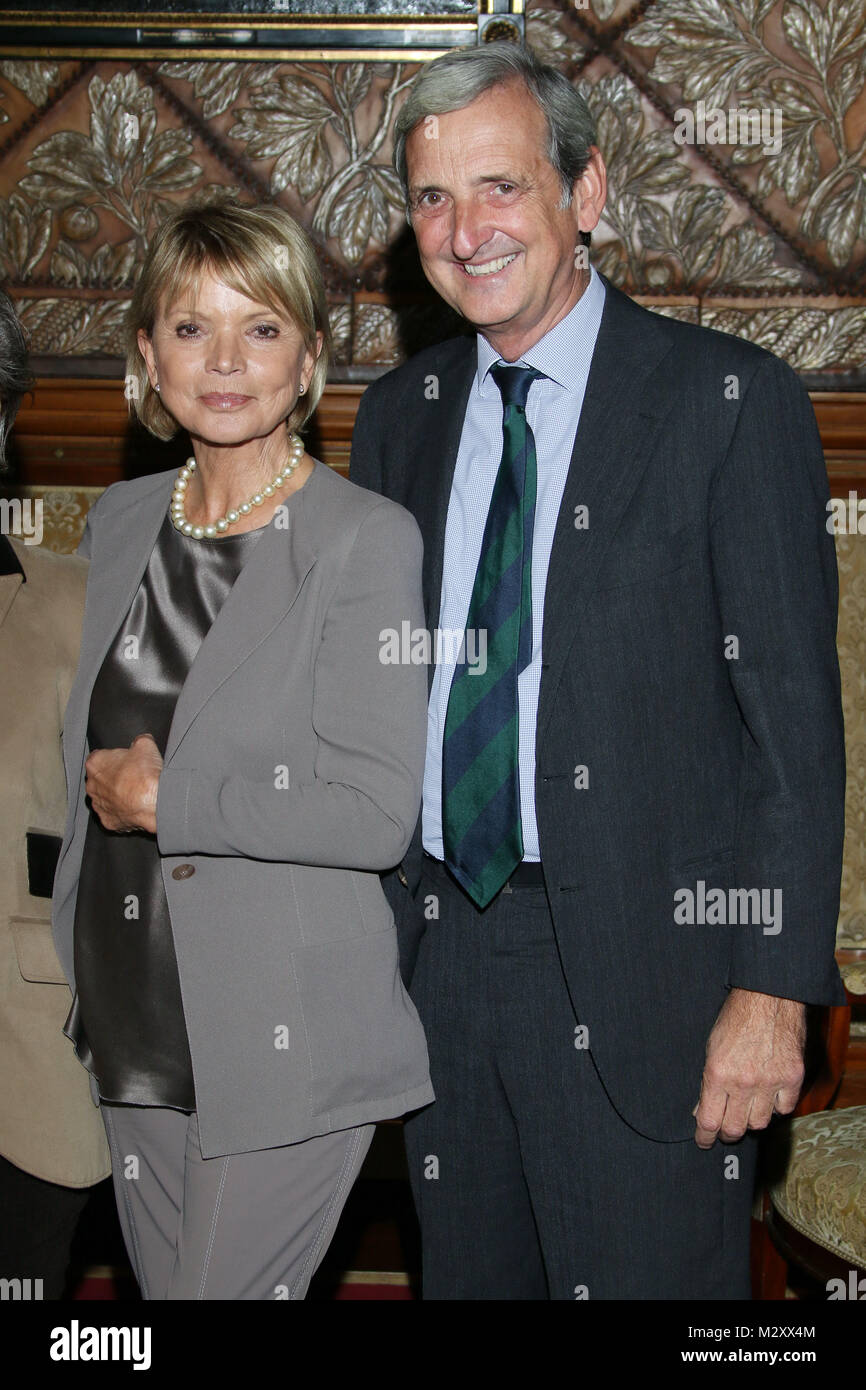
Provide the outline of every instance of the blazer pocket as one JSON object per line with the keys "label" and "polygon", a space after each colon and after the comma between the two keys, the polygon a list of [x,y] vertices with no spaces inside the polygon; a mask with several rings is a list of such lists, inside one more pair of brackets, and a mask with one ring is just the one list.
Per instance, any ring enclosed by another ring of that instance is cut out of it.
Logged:
{"label": "blazer pocket", "polygon": [[423,1035],[416,1011],[401,983],[396,929],[391,927],[368,935],[296,949],[293,953],[310,1050],[312,1074],[311,1097],[314,1115],[370,1100],[392,1096],[415,1087],[422,1081]]}
{"label": "blazer pocket", "polygon": [[10,917],[10,928],[20,974],[26,981],[38,983],[50,983],[67,985],[67,980],[55,950],[50,920],[20,917]]}
{"label": "blazer pocket", "polygon": [[673,533],[640,545],[615,544],[608,553],[600,570],[593,591],[597,592],[647,583],[680,569],[694,557],[694,547],[690,526],[683,526]]}
{"label": "blazer pocket", "polygon": [[733,859],[735,850],[731,847],[714,850],[708,850],[701,854],[680,862],[674,868],[674,872],[685,873],[689,872],[693,873],[696,869],[713,867],[729,864]]}
{"label": "blazer pocket", "polygon": [[697,857],[691,857],[671,868],[670,872],[672,880],[679,888],[691,888],[700,880],[704,881],[708,888],[728,888],[734,886],[733,879],[735,864],[734,848],[728,849],[710,850]]}

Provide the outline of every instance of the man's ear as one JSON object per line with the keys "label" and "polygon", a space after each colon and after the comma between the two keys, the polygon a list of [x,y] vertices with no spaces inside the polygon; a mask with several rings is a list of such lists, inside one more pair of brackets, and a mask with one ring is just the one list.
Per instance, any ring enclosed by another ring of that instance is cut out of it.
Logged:
{"label": "man's ear", "polygon": [[600,151],[597,146],[592,146],[588,163],[582,175],[573,182],[572,193],[573,204],[576,210],[577,226],[580,231],[592,232],[598,224],[606,201],[607,189],[606,168]]}

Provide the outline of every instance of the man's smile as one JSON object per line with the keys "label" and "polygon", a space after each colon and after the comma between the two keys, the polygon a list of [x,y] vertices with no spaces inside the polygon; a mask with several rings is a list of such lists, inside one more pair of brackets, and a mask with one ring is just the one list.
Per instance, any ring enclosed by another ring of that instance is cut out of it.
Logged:
{"label": "man's smile", "polygon": [[487,262],[476,265],[462,264],[461,268],[466,274],[473,278],[481,276],[491,275],[500,271],[513,261],[518,253],[514,252]]}

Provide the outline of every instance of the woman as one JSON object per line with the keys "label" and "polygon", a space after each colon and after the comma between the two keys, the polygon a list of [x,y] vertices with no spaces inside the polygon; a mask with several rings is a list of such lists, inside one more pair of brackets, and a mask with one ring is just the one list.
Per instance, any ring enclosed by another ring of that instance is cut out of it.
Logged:
{"label": "woman", "polygon": [[55,936],[76,998],[66,1028],[100,1098],[126,1246],[145,1299],[303,1298],[372,1138],[373,1124],[432,1100],[424,1033],[399,978],[396,935],[377,872],[400,862],[420,804],[426,716],[425,668],[380,661],[383,630],[422,623],[420,533],[403,509],[347,482],[305,453],[296,432],[316,408],[327,374],[328,332],[323,287],[309,240],[284,210],[221,204],[183,208],[163,222],[148,253],[130,308],[127,395],[142,422],[161,439],[184,426],[194,451],[183,469],[111,486],[91,509],[80,551],[91,558],[81,656],[63,733],[71,807],[55,883]]}

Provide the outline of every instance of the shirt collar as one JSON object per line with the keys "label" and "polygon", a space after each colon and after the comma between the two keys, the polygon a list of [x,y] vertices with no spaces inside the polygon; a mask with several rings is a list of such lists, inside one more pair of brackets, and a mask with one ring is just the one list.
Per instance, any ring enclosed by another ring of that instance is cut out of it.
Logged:
{"label": "shirt collar", "polygon": [[[570,312],[520,357],[519,363],[533,367],[565,388],[573,388],[575,376],[586,382],[605,300],[604,285],[594,267],[590,264],[590,283]],[[488,379],[489,368],[501,358],[480,331],[477,335],[477,358],[476,385],[483,396],[492,390],[499,394],[494,382]]]}

